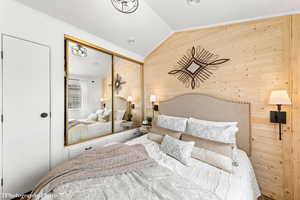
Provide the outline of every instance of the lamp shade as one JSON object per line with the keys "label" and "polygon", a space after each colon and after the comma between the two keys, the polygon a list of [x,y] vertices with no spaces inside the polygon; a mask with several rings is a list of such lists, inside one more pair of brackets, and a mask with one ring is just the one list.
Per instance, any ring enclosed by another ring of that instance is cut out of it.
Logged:
{"label": "lamp shade", "polygon": [[133,97],[132,96],[128,96],[127,99],[128,102],[132,102],[133,101]]}
{"label": "lamp shade", "polygon": [[288,105],[292,104],[287,91],[285,90],[279,90],[275,91],[272,91],[271,96],[270,94],[269,104],[280,105]]}
{"label": "lamp shade", "polygon": [[100,98],[100,102],[103,103],[105,101],[104,98]]}
{"label": "lamp shade", "polygon": [[150,98],[150,102],[155,102],[157,98],[156,97],[155,95],[151,95]]}

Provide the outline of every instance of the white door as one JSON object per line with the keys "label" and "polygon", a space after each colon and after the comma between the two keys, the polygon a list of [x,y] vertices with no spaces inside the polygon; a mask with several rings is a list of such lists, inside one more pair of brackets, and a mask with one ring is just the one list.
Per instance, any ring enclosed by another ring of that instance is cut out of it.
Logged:
{"label": "white door", "polygon": [[29,192],[38,181],[49,171],[50,161],[50,51],[48,47],[31,42],[3,35],[2,40],[4,57],[3,58],[3,114],[4,118],[3,125],[3,145],[2,149],[3,163],[3,192],[12,194]]}

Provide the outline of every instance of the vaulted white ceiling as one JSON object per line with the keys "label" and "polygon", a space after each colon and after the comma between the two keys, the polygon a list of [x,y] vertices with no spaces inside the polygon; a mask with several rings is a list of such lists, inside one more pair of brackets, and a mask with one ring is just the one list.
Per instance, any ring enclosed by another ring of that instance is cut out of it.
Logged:
{"label": "vaulted white ceiling", "polygon": [[78,56],[73,54],[72,51],[72,47],[76,46],[77,44],[73,42],[69,42],[69,53],[68,66],[69,74],[72,75],[79,75],[89,77],[95,77],[99,78],[99,79],[107,76],[107,75],[110,71],[112,63],[112,59],[110,55],[100,52],[88,47],[84,47],[87,49],[87,56],[85,57]]}
{"label": "vaulted white ceiling", "polygon": [[[156,44],[163,40],[165,36],[169,34],[172,30],[143,0],[141,0],[139,9],[135,13],[129,14],[123,14],[116,10],[111,3],[111,0],[17,0],[17,1],[49,15],[55,17],[80,28],[101,38],[109,41],[115,44],[139,55],[144,56],[148,54]],[[133,37],[136,41],[134,45],[129,44],[128,40]]]}
{"label": "vaulted white ceiling", "polygon": [[191,6],[187,4],[187,0],[145,0],[148,4],[174,31],[176,31],[220,24],[223,24],[259,18],[282,15],[300,11],[300,0],[201,0],[200,4],[196,6]]}
{"label": "vaulted white ceiling", "polygon": [[[192,6],[188,5],[186,0],[140,0],[140,6],[136,13],[130,14],[123,14],[114,9],[110,0],[16,0],[26,5],[71,24],[137,54],[143,56],[147,55],[172,33],[181,30],[196,28],[220,24],[223,24],[259,18],[290,14],[300,12],[300,0],[201,0],[200,4],[196,6]],[[130,38],[134,38],[136,42],[132,44],[127,43]]]}

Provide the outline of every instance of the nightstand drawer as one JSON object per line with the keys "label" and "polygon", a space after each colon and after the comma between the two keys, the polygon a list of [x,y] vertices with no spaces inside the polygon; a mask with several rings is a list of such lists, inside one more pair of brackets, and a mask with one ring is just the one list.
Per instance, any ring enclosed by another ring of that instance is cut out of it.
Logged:
{"label": "nightstand drawer", "polygon": [[71,149],[69,151],[68,158],[71,159],[77,156],[78,156],[84,152],[92,150],[94,147],[95,149],[95,145],[86,145],[88,146],[75,147],[77,148]]}

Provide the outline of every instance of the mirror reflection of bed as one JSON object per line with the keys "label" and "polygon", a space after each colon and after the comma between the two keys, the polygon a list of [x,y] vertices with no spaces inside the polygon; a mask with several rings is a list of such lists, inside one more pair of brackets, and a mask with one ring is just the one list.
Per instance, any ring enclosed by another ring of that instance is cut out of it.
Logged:
{"label": "mirror reflection of bed", "polygon": [[99,49],[89,45],[71,40],[66,40],[67,57],[66,78],[66,125],[65,144],[68,145],[76,144],[97,138],[139,127],[143,117],[142,90],[143,86],[142,81],[142,68],[141,64],[104,52]]}
{"label": "mirror reflection of bed", "polygon": [[67,105],[68,106],[67,113],[68,124],[67,127],[67,144],[74,144],[82,141],[113,133],[112,132],[112,109],[105,107],[104,103],[112,100],[112,96],[104,96],[107,94],[105,85],[106,77],[112,74],[112,56],[93,49],[88,47],[79,45],[73,42],[69,42],[68,47],[68,64]]}

